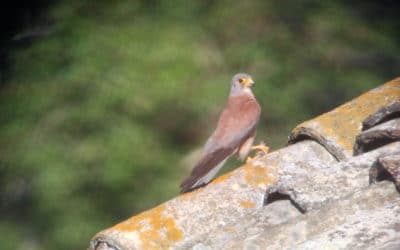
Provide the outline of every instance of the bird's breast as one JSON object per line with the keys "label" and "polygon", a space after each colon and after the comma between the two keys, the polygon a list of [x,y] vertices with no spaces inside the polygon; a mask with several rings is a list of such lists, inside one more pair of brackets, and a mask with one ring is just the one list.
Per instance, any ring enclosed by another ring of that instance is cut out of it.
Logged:
{"label": "bird's breast", "polygon": [[230,97],[227,105],[220,117],[215,134],[215,138],[219,139],[223,139],[225,137],[231,137],[233,134],[242,132],[247,130],[256,125],[259,119],[261,110],[259,105],[255,98],[252,95],[244,94],[238,96]]}

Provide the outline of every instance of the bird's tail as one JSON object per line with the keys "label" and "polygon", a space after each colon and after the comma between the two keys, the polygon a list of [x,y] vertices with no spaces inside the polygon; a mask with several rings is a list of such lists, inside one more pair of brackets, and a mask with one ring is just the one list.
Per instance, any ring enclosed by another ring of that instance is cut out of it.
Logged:
{"label": "bird's tail", "polygon": [[212,179],[218,172],[232,153],[233,149],[229,148],[224,148],[215,151],[211,153],[205,155],[193,169],[190,176],[185,179],[180,186],[181,188],[181,193],[188,192],[203,186],[212,180]]}
{"label": "bird's tail", "polygon": [[180,188],[181,188],[180,193],[184,193],[192,191],[198,188],[206,185],[206,183],[204,183],[201,185],[196,186],[197,178],[193,176],[189,176],[181,183]]}

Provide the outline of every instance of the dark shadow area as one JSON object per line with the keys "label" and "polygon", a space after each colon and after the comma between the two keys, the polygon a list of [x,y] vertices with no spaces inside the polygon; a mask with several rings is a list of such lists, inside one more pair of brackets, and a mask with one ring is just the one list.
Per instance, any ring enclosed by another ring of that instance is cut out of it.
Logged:
{"label": "dark shadow area", "polygon": [[[396,183],[396,181],[390,172],[386,169],[384,167],[380,162],[378,159],[370,169],[369,174],[369,183],[372,184],[373,184],[384,181],[389,181],[394,183],[395,185]],[[396,185],[395,186],[397,191],[400,193],[400,187]]]}
{"label": "dark shadow area", "polygon": [[264,202],[264,206],[266,206],[276,201],[283,200],[289,200],[290,202],[300,213],[305,214],[306,212],[301,206],[296,203],[289,195],[280,193],[278,192],[273,192],[275,193],[267,194],[265,195]]}
{"label": "dark shadow area", "polygon": [[394,180],[392,176],[379,162],[380,161],[376,161],[372,167],[371,166],[369,174],[370,178],[370,181],[369,179],[370,184],[379,183],[377,182],[386,181],[394,182]]}
{"label": "dark shadow area", "polygon": [[390,114],[385,116],[381,119],[375,123],[374,122],[373,126],[368,126],[370,125],[364,126],[364,123],[363,125],[363,130],[366,130],[374,126],[376,126],[380,124],[382,124],[388,121],[393,119],[400,118],[400,111],[395,111],[397,112],[390,113]]}
{"label": "dark shadow area", "polygon": [[10,60],[10,53],[15,50],[22,47],[27,46],[35,39],[44,35],[46,35],[50,24],[50,21],[46,19],[45,14],[49,7],[57,1],[41,0],[35,0],[31,1],[27,0],[25,1],[3,1],[0,10],[0,87],[4,84],[7,79],[9,67],[12,62]]}
{"label": "dark shadow area", "polygon": [[377,138],[372,141],[368,143],[363,142],[361,146],[359,146],[359,147],[355,153],[355,155],[357,155],[374,150],[379,148],[385,145],[389,144],[393,142],[398,141],[398,139],[394,138]]}

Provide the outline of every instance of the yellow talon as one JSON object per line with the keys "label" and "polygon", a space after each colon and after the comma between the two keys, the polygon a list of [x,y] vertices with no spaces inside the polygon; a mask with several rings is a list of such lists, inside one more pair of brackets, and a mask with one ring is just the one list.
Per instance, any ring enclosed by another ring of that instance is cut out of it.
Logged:
{"label": "yellow talon", "polygon": [[268,154],[269,150],[269,147],[262,143],[262,144],[255,146],[252,147],[252,150],[257,150],[263,152],[264,154]]}
{"label": "yellow talon", "polygon": [[[268,154],[269,150],[269,147],[267,146],[263,143],[259,144],[261,145],[254,146],[250,149],[255,150],[256,150],[263,153],[264,154]],[[257,155],[256,153],[256,156],[252,157],[248,156],[246,159],[246,163],[251,163],[255,159]]]}

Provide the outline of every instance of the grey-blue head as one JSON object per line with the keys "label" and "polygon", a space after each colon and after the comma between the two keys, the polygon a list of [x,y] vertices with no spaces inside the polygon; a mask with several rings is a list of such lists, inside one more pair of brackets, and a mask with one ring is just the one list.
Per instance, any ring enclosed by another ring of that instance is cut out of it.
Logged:
{"label": "grey-blue head", "polygon": [[231,86],[230,95],[236,95],[244,93],[242,92],[247,92],[251,93],[251,91],[250,89],[255,83],[250,75],[245,73],[239,73],[235,75],[234,76],[231,81]]}

